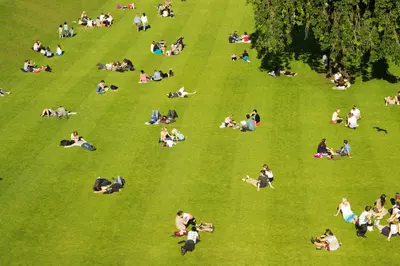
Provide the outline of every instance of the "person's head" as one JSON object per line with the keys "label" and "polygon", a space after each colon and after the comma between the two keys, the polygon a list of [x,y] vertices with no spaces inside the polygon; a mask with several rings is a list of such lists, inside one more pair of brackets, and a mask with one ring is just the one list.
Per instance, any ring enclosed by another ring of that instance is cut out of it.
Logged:
{"label": "person's head", "polygon": [[79,135],[77,131],[74,131],[73,134],[73,136],[78,136]]}
{"label": "person's head", "polygon": [[323,138],[320,143],[321,144],[326,144],[326,138]]}
{"label": "person's head", "polygon": [[59,26],[60,27],[62,27],[61,23]]}
{"label": "person's head", "polygon": [[143,12],[143,16],[146,16],[145,12],[144,14]]}
{"label": "person's head", "polygon": [[329,236],[328,235],[332,236],[333,234],[333,233],[330,229],[326,229],[325,234],[325,235]]}
{"label": "person's head", "polygon": [[179,210],[177,213],[177,217],[178,216],[182,217],[183,215],[183,211]]}
{"label": "person's head", "polygon": [[336,71],[338,72],[335,74],[340,75],[340,71]]}
{"label": "person's head", "polygon": [[250,115],[248,114],[246,114],[246,118],[249,119],[250,117]]}
{"label": "person's head", "polygon": [[247,50],[244,50],[244,53],[247,53]]}
{"label": "person's head", "polygon": [[372,208],[371,206],[366,206],[365,209],[365,211],[369,212]]}
{"label": "person's head", "polygon": [[75,27],[71,27],[72,31],[74,28]]}
{"label": "person's head", "polygon": [[255,109],[252,111],[257,114],[257,110]]}
{"label": "person's head", "polygon": [[99,82],[104,84],[105,82],[106,81],[102,80]]}
{"label": "person's head", "polygon": [[355,104],[352,108],[352,110],[356,110],[357,108]]}
{"label": "person's head", "polygon": [[336,110],[337,113],[340,113],[340,109],[338,107]]}
{"label": "person's head", "polygon": [[348,141],[346,140],[342,141],[345,143],[343,144],[348,144]]}
{"label": "person's head", "polygon": [[66,23],[68,22],[64,22],[64,25],[68,24]]}
{"label": "person's head", "polygon": [[247,35],[247,32],[244,32],[244,35]]}
{"label": "person's head", "polygon": [[266,164],[264,164],[263,167],[266,171],[270,171],[270,169],[268,165]]}
{"label": "person's head", "polygon": [[96,18],[99,19],[99,17]]}
{"label": "person's head", "polygon": [[60,48],[61,48],[60,44],[58,44],[57,47]]}
{"label": "person's head", "polygon": [[144,74],[145,73],[144,70],[139,71],[142,73],[140,74]]}
{"label": "person's head", "polygon": [[197,229],[194,225],[191,229],[191,231],[197,231]]}
{"label": "person's head", "polygon": [[381,202],[382,206],[385,202],[386,200],[386,195],[384,194],[383,193],[380,197]]}
{"label": "person's head", "polygon": [[348,202],[347,198],[342,198],[342,203],[347,203]]}

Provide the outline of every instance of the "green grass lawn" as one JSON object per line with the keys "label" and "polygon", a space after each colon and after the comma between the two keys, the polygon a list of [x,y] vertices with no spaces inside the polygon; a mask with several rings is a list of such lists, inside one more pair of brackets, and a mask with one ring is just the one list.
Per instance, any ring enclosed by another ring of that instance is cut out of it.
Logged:
{"label": "green grass lawn", "polygon": [[[116,2],[103,0],[81,1],[43,1],[1,0],[0,15],[2,47],[0,51],[0,87],[13,92],[10,96],[0,98],[0,162],[0,203],[0,265],[312,265],[316,264],[335,265],[396,265],[398,238],[389,242],[376,231],[367,233],[368,239],[357,239],[353,226],[333,215],[341,198],[348,197],[357,215],[383,193],[391,196],[400,189],[396,181],[400,146],[399,140],[400,116],[398,106],[383,106],[383,96],[396,94],[398,85],[379,80],[354,84],[347,92],[333,91],[331,83],[302,63],[292,62],[292,70],[299,73],[295,78],[272,78],[260,71],[256,53],[246,44],[228,44],[228,33],[234,30],[251,32],[253,28],[252,8],[243,1],[221,0],[174,2],[175,19],[157,18],[155,6],[159,1],[136,1],[137,10],[116,10]],[[194,252],[181,257],[177,238],[173,238],[175,212],[180,209],[193,213],[198,221],[213,222],[216,227],[215,234],[201,233],[202,240]],[[164,113],[171,109],[176,109],[180,117],[170,128],[176,127],[189,137],[172,149],[161,149],[157,142],[162,125],[144,126],[154,108]],[[111,12],[116,20],[112,27],[88,30],[76,26],[77,37],[58,40],[57,29],[61,22],[77,20],[83,10],[93,17],[103,12]],[[263,124],[253,133],[241,133],[236,130],[219,129],[220,122],[231,112],[239,121],[254,108],[258,108]],[[352,145],[354,158],[335,161],[313,159],[318,142],[325,137],[329,147],[339,148],[345,138]],[[354,103],[359,107],[363,117],[357,130],[350,130],[341,125],[328,124],[332,113],[338,106],[345,114]],[[127,181],[126,188],[120,193],[109,195],[92,194],[92,186],[96,176],[110,178],[121,174]],[[263,163],[268,163],[275,173],[274,190],[265,189],[260,192],[240,180],[247,174],[256,177]],[[344,246],[337,252],[317,252],[309,241],[309,237],[321,234],[326,228],[332,229]],[[167,57],[149,53],[150,41],[164,39],[169,44],[182,35],[187,45],[179,56]],[[64,149],[58,145],[60,140],[67,138],[74,129],[99,149],[95,153],[78,148]],[[121,60],[125,57],[131,59],[138,71],[123,73],[96,70],[95,63]],[[173,69],[177,75],[160,83],[138,84],[139,70],[152,71]],[[42,108],[62,105],[79,113],[68,120],[39,118]],[[29,50],[37,38],[54,50],[59,43],[67,53],[62,57],[48,59]],[[54,73],[23,73],[18,70],[29,57],[39,64],[51,64]],[[147,12],[151,29],[137,33],[132,21],[136,12]],[[120,87],[119,91],[96,96],[95,88],[100,79]],[[197,90],[198,94],[187,99],[168,99],[165,95],[182,87],[190,91]],[[232,53],[242,53],[244,48],[249,50],[251,63],[229,61]],[[374,125],[385,128],[389,134],[373,130]],[[392,73],[399,75],[400,69],[393,68]]]}

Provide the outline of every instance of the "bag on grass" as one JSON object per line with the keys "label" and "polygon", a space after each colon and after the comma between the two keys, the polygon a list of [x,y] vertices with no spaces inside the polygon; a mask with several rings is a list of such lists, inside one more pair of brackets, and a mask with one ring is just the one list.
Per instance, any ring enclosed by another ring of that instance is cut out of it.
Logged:
{"label": "bag on grass", "polygon": [[60,146],[69,146],[75,143],[74,142],[73,140],[72,140],[64,140],[60,141]]}
{"label": "bag on grass", "polygon": [[199,223],[201,224],[197,225],[197,230],[201,232],[214,232],[214,225],[211,223]]}

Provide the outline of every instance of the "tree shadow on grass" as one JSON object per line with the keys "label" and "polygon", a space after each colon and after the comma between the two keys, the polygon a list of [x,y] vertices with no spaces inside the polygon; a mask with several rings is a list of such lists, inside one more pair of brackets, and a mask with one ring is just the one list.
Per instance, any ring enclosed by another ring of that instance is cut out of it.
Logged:
{"label": "tree shadow on grass", "polygon": [[394,75],[389,72],[389,65],[386,59],[381,59],[369,65],[365,65],[361,70],[362,76],[362,80],[364,81],[368,81],[374,79],[384,80],[390,83],[397,83],[400,81],[400,77]]}

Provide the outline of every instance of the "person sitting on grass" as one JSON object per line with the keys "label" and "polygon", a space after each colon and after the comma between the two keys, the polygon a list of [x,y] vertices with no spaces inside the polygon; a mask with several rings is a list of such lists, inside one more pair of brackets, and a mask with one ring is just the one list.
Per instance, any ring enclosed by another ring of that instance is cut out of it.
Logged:
{"label": "person sitting on grass", "polygon": [[48,46],[47,48],[46,46],[44,56],[47,56],[45,57],[50,58],[54,56],[54,55]]}
{"label": "person sitting on grass", "polygon": [[382,217],[388,213],[388,211],[384,206],[386,202],[386,196],[387,195],[383,194],[374,202],[374,215],[382,218]]}
{"label": "person sitting on grass", "polygon": [[135,70],[134,66],[131,60],[130,60],[126,58],[123,59],[123,64],[125,64],[124,67],[126,70],[133,71]]}
{"label": "person sitting on grass", "polygon": [[179,237],[185,235],[189,234],[188,233],[186,230],[186,227],[187,223],[183,216],[183,211],[178,211],[175,220],[175,224],[178,231],[174,232],[173,236],[175,236]]}
{"label": "person sitting on grass", "polygon": [[356,116],[351,113],[349,114],[348,115],[348,120],[345,126],[352,129],[356,129],[359,125],[357,124],[357,120]]}
{"label": "person sitting on grass", "polygon": [[170,92],[171,93],[167,94],[168,98],[175,98],[179,97],[184,98],[188,98],[188,95],[193,95],[197,93],[196,91],[192,92],[193,93],[187,92],[186,92],[184,87],[180,88],[177,92],[172,92],[174,93]]}
{"label": "person sitting on grass", "polygon": [[348,158],[352,158],[351,153],[351,146],[349,145],[347,140],[344,140],[343,145],[340,149],[336,151],[339,155],[344,156],[348,156]]}
{"label": "person sitting on grass", "polygon": [[235,42],[241,42],[242,40],[242,39],[237,32],[238,31],[234,31],[233,35],[232,35],[234,39]]}
{"label": "person sitting on grass", "polygon": [[32,48],[35,52],[41,52],[44,48],[40,41],[38,39],[34,44]]}
{"label": "person sitting on grass", "polygon": [[148,83],[151,79],[152,78],[143,71],[145,70],[141,70],[140,72],[139,79],[139,83]]}
{"label": "person sitting on grass", "polygon": [[336,84],[338,84],[339,80],[343,78],[342,74],[338,71],[338,72],[335,73],[332,80],[331,81]]}
{"label": "person sitting on grass", "polygon": [[313,156],[316,158],[323,158],[325,155],[328,158],[330,158],[332,154],[332,150],[331,149],[327,147],[326,142],[327,142],[325,138],[323,138],[320,143],[319,142],[317,149],[317,153]]}
{"label": "person sitting on grass", "polygon": [[162,49],[161,51],[162,43],[156,43],[154,40],[151,44],[150,49],[153,54],[162,54]]}
{"label": "person sitting on grass", "polygon": [[160,135],[160,139],[159,142],[163,143],[162,147],[172,147],[176,145],[177,144],[173,141],[173,137],[172,134],[169,133],[167,128],[162,128],[161,131]]}
{"label": "person sitting on grass", "polygon": [[233,62],[237,61],[238,57],[235,53],[233,55],[232,53],[231,59]]}
{"label": "person sitting on grass", "polygon": [[102,79],[98,85],[97,85],[96,89],[96,93],[99,94],[104,94],[107,90],[108,92],[108,88],[109,87],[105,86],[105,81],[103,80]]}
{"label": "person sitting on grass", "polygon": [[244,50],[244,51],[240,58],[244,60],[244,61],[249,63],[250,62],[249,58],[249,54],[248,54],[247,50]]}
{"label": "person sitting on grass", "polygon": [[231,128],[235,129],[239,128],[234,120],[233,121],[232,114],[229,115],[229,116],[225,118],[224,122],[221,124],[220,128]]}
{"label": "person sitting on grass", "polygon": [[189,251],[191,252],[194,251],[196,243],[197,243],[200,241],[200,237],[195,226],[194,226],[190,229],[192,230],[188,232],[187,236],[187,240],[186,240],[184,245],[182,246],[181,247],[181,255],[184,256],[188,250]]}
{"label": "person sitting on grass", "polygon": [[186,137],[178,130],[174,128],[173,130],[172,128],[171,134],[172,132],[171,136],[174,141],[182,141],[186,140]]}
{"label": "person sitting on grass", "polygon": [[398,236],[400,231],[399,223],[398,219],[396,222],[396,220],[394,221],[389,223],[389,224],[384,226],[377,224],[376,225],[381,234],[387,237],[387,241],[390,241],[391,237],[395,237]]}
{"label": "person sitting on grass", "polygon": [[56,54],[54,55],[58,56],[62,56],[64,53],[64,52],[59,44],[58,46],[57,44]]}
{"label": "person sitting on grass", "polygon": [[332,89],[339,90],[346,90],[351,86],[350,82],[342,77],[340,77],[339,80],[338,79],[336,83],[335,81],[336,86]]}
{"label": "person sitting on grass", "polygon": [[341,214],[342,212],[343,218],[346,222],[356,224],[356,223],[358,219],[357,215],[352,212],[350,204],[346,198],[343,198],[341,202],[337,208],[337,211],[335,215],[333,216],[338,216],[340,212]]}
{"label": "person sitting on grass", "polygon": [[343,119],[339,117],[340,110],[341,109],[337,108],[332,115],[331,124],[338,124],[342,122],[343,120]]}
{"label": "person sitting on grass", "polygon": [[254,121],[255,125],[258,126],[260,125],[261,121],[260,119],[260,115],[258,113],[256,109],[254,109],[252,113],[250,115]]}
{"label": "person sitting on grass", "polygon": [[0,97],[5,97],[3,96],[11,94],[11,92],[8,92],[4,91],[1,87],[0,89]]}
{"label": "person sitting on grass", "polygon": [[257,191],[260,191],[260,189],[269,186],[272,188],[274,188],[269,180],[267,174],[266,176],[262,170],[259,175],[258,180],[251,178],[248,174],[245,179],[244,177],[242,180],[243,181],[257,187]]}
{"label": "person sitting on grass", "polygon": [[25,60],[23,68],[21,70],[24,72],[33,72],[34,64],[33,66],[32,60]]}
{"label": "person sitting on grass", "polygon": [[361,115],[360,111],[355,104],[350,111],[351,115],[352,113],[354,117],[355,116],[356,119],[359,120],[361,119]]}
{"label": "person sitting on grass", "polygon": [[311,238],[311,243],[317,246],[316,249],[319,250],[335,251],[339,249],[341,245],[341,243],[339,243],[336,237],[330,229],[326,229],[325,233],[320,237],[315,238]]}
{"label": "person sitting on grass", "polygon": [[399,91],[397,96],[391,97],[392,96],[387,96],[384,98],[385,102],[386,107],[388,105],[396,104],[399,105],[400,103],[400,91]]}
{"label": "person sitting on grass", "polygon": [[154,70],[154,73],[152,79],[153,81],[157,81],[157,82],[162,80],[163,79],[161,75],[160,71]]}
{"label": "person sitting on grass", "polygon": [[244,35],[242,37],[242,42],[247,43],[251,43],[251,40],[249,40],[249,36],[248,36],[247,32],[244,32]]}
{"label": "person sitting on grass", "polygon": [[256,130],[256,126],[254,120],[252,119],[251,118],[249,114],[247,114],[246,117],[247,120],[245,121],[241,121],[242,128],[241,129],[242,132],[250,131],[254,131]]}

